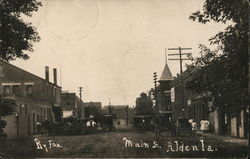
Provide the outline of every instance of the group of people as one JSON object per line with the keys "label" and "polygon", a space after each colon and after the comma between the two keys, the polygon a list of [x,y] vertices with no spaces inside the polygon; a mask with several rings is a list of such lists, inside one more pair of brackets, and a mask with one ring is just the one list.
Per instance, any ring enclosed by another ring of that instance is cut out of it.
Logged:
{"label": "group of people", "polygon": [[97,128],[97,123],[92,119],[91,119],[87,121],[86,124],[87,130],[89,133],[93,133],[96,132]]}

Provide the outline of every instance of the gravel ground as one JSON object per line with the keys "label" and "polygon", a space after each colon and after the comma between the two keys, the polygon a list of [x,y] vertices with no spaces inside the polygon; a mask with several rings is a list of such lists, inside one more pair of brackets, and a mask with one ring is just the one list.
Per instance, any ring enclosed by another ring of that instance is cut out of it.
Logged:
{"label": "gravel ground", "polygon": [[168,133],[164,133],[160,138],[156,138],[153,132],[148,132],[136,131],[132,129],[125,130],[118,130],[111,132],[96,133],[87,135],[46,137],[36,136],[26,138],[12,139],[0,139],[0,158],[51,158],[126,158],[178,158],[237,158],[246,158],[248,149],[246,144],[241,144],[226,142],[219,138],[212,138],[212,136],[184,136],[180,137],[172,136]]}
{"label": "gravel ground", "polygon": [[[227,143],[217,139],[208,138],[201,136],[190,136],[174,137],[167,133],[164,133],[161,138],[156,138],[153,132],[143,132],[132,130],[118,130],[113,132],[98,133],[89,135],[71,136],[45,137],[33,137],[38,139],[41,144],[46,145],[41,149],[36,149],[34,155],[37,157],[71,157],[94,158],[96,157],[101,158],[105,157],[110,158],[150,158],[173,157],[192,157],[190,158],[198,157],[213,158],[217,157],[224,158],[230,157],[231,158],[245,157],[247,154],[247,146],[244,146],[231,143]],[[128,145],[131,140],[132,146]]]}

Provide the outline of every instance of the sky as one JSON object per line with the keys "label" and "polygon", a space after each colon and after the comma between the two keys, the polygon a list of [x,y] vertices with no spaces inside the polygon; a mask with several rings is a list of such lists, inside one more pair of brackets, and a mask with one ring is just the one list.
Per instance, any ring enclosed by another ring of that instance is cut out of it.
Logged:
{"label": "sky", "polygon": [[[205,25],[189,20],[189,16],[196,11],[202,9],[203,1],[199,0],[90,0],[42,0],[43,6],[30,17],[22,17],[26,22],[30,22],[37,28],[41,41],[34,44],[34,52],[28,53],[30,56],[30,60],[16,60],[11,63],[41,77],[45,78],[45,66],[49,66],[50,70],[50,81],[53,81],[52,69],[57,67],[58,73],[58,83],[64,91],[74,92],[79,94],[79,87],[83,87],[82,97],[84,101],[98,101],[107,106],[110,97],[112,105],[127,105],[131,106],[135,105],[135,101],[141,92],[146,92],[153,87],[153,72],[157,72],[159,78],[166,62],[167,62],[173,75],[176,75],[180,70],[178,61],[167,61],[165,55],[165,48],[190,47],[193,57],[198,57],[199,53],[198,44],[204,44],[210,47],[208,39],[220,31],[224,31],[225,25],[214,23],[212,22]],[[173,51],[167,51],[167,53],[176,53]]]}

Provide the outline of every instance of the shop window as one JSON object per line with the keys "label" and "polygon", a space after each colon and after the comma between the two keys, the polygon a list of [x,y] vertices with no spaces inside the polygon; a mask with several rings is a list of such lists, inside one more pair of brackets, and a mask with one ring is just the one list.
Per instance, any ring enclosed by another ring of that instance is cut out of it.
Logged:
{"label": "shop window", "polygon": [[4,86],[4,94],[5,96],[10,95],[10,86],[6,86],[8,85]]}

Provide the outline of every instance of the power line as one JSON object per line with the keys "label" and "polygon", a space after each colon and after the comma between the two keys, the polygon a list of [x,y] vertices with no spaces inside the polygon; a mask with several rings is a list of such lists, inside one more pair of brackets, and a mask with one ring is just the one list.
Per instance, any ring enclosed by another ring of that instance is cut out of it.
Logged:
{"label": "power line", "polygon": [[[179,56],[179,58],[172,58],[168,60],[178,60],[180,63],[180,73],[181,75],[183,71],[182,68],[182,61],[185,60],[191,60],[188,56],[191,56],[192,53],[182,53],[182,50],[190,50],[193,48],[183,48],[180,47],[176,48],[168,48],[168,50],[177,50],[180,52],[178,53],[172,53],[167,55],[170,56]],[[188,57],[183,58],[184,55],[188,55],[186,56]]]}

